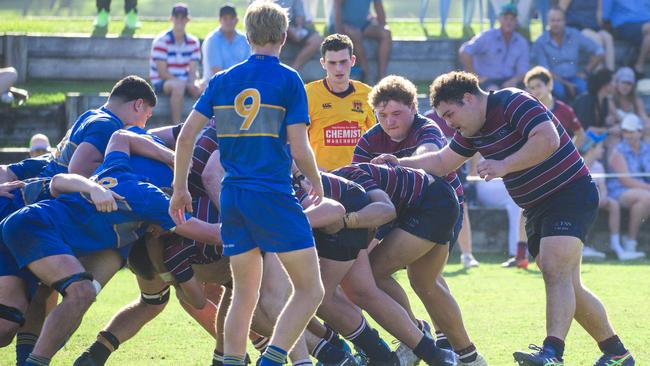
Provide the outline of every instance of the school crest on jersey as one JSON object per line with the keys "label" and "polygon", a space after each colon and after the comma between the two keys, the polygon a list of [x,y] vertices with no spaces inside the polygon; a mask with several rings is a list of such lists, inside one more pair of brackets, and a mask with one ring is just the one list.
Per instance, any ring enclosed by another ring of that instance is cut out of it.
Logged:
{"label": "school crest on jersey", "polygon": [[363,102],[359,100],[354,100],[353,103],[352,111],[354,112],[363,113]]}

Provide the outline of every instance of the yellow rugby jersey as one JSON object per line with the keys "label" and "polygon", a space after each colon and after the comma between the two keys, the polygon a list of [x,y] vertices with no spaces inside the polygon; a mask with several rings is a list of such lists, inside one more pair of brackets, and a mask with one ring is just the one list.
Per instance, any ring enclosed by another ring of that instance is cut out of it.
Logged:
{"label": "yellow rugby jersey", "polygon": [[321,79],[310,83],[306,85],[310,122],[308,129],[310,144],[315,153],[318,166],[322,169],[329,171],[342,167],[351,163],[355,146],[364,133],[376,123],[374,114],[367,101],[371,87],[361,82],[351,80],[352,88],[345,92],[335,94],[329,87],[325,79]]}

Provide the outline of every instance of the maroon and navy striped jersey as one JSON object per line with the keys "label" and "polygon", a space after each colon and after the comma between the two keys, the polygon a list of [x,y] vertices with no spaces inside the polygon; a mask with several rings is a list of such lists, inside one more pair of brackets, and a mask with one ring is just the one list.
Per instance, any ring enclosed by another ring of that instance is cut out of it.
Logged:
{"label": "maroon and navy striped jersey", "polygon": [[536,126],[547,121],[552,121],[556,128],[560,139],[560,146],[553,154],[541,163],[521,171],[510,173],[503,177],[506,188],[515,202],[522,208],[529,208],[539,204],[546,197],[560,190],[568,184],[588,174],[588,170],[566,131],[556,117],[540,102],[526,92],[512,87],[489,93],[488,99],[485,124],[476,136],[464,137],[459,133],[455,134],[450,146],[453,151],[465,157],[472,157],[478,150],[485,159],[502,160],[518,151],[527,142],[529,134]]}
{"label": "maroon and navy striped jersey", "polygon": [[193,151],[192,162],[188,179],[188,187],[190,192],[193,197],[208,195],[202,182],[201,176],[210,156],[214,151],[218,150],[219,146],[217,139],[217,132],[214,125],[214,121],[212,119],[210,122],[202,132],[197,141]]}
{"label": "maroon and navy striped jersey", "polygon": [[[415,118],[408,135],[405,139],[399,142],[393,141],[388,134],[387,135],[379,124],[377,124],[364,134],[355,147],[353,159],[353,163],[365,163],[382,154],[389,153],[394,155],[398,158],[412,156],[419,146],[430,143],[436,145],[440,150],[447,144],[447,140],[438,126],[430,119],[418,113]],[[464,191],[456,172],[452,172],[444,178],[452,187],[456,192],[460,204],[464,203]]]}
{"label": "maroon and navy striped jersey", "polygon": [[[326,172],[320,172],[325,197],[329,198],[338,202],[341,202],[347,191],[358,189],[363,190],[363,187],[356,183],[341,176]],[[307,197],[308,193],[300,186],[294,186],[295,194],[300,203]]]}
{"label": "maroon and navy striped jersey", "polygon": [[399,166],[382,165],[367,163],[360,163],[343,167],[333,171],[332,174],[338,175],[354,182],[360,185],[368,192],[375,189],[380,189],[386,192],[397,210],[398,215],[405,209],[414,205],[420,200],[424,193],[426,187],[429,185],[431,177],[423,171]]}

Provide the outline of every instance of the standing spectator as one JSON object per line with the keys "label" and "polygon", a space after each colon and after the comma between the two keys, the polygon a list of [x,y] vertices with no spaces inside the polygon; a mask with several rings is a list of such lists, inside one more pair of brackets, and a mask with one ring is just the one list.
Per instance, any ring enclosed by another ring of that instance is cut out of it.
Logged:
{"label": "standing spectator", "polygon": [[[124,0],[125,22],[125,28],[134,30],[142,26],[138,20],[137,11],[137,0]],[[111,0],[96,0],[97,15],[93,25],[98,28],[107,28],[110,19],[109,18]]]}
{"label": "standing spectator", "polygon": [[511,4],[505,4],[500,10],[500,28],[487,30],[481,33],[462,45],[459,51],[460,55],[460,60],[463,65],[464,69],[477,75],[484,89],[498,89],[506,87],[514,87],[522,81],[524,75],[529,67],[529,49],[527,41],[519,34],[515,32],[517,21],[517,8]]}
{"label": "standing spectator", "polygon": [[[609,197],[618,200],[623,208],[628,208],[630,213],[628,235],[623,237],[623,247],[625,251],[636,253],[638,231],[641,225],[650,215],[650,181],[648,177],[639,178],[626,176],[608,180]],[[628,114],[622,121],[621,126],[623,137],[622,141],[616,146],[609,159],[609,166],[613,173],[622,174],[650,172],[650,145],[642,141],[642,134],[643,126],[641,121],[636,115]]]}
{"label": "standing spectator", "polygon": [[639,49],[638,56],[634,64],[634,71],[643,76],[646,57],[650,51],[650,6],[647,1],[623,0],[603,0],[602,13],[602,17],[604,21],[610,21],[615,31],[617,38],[631,43],[634,47]]}
{"label": "standing spectator", "polygon": [[[641,118],[646,128],[650,128],[650,118],[646,112],[644,104],[640,97],[636,95],[635,75],[633,70],[628,67],[622,67],[614,74],[614,87],[613,100],[617,113],[622,118],[625,114],[630,113],[635,114]],[[647,135],[648,130],[646,130]]]}
{"label": "standing spectator", "polygon": [[[554,83],[553,92],[558,98],[564,100],[571,99],[587,90],[586,78],[603,60],[603,51],[601,47],[583,35],[576,28],[566,27],[564,10],[554,6],[549,12],[549,29],[542,34],[534,43],[532,49],[532,55],[538,64],[545,67],[552,72]],[[585,51],[591,55],[588,63],[582,72],[578,68],[581,51]]]}
{"label": "standing spectator", "polygon": [[566,21],[568,26],[573,27],[581,31],[583,35],[589,38],[603,48],[605,60],[605,66],[611,70],[615,70],[615,53],[613,37],[610,32],[602,27],[602,0],[597,0],[596,7],[593,0],[559,0],[559,7],[564,10],[567,17]]}
{"label": "standing spectator", "polygon": [[13,86],[17,79],[18,74],[16,69],[12,67],[5,68],[0,68],[0,102],[9,104],[17,100],[19,105],[23,103],[28,99],[29,95],[26,90],[14,87]]}
{"label": "standing spectator", "polygon": [[[328,25],[330,33],[338,33],[348,35],[353,41],[356,55],[361,66],[366,81],[374,80],[370,76],[368,59],[363,46],[363,38],[369,38],[376,39],[379,43],[377,59],[378,59],[378,78],[380,79],[387,75],[387,67],[392,45],[392,36],[387,24],[385,11],[381,0],[335,0],[333,6]],[[370,3],[374,3],[375,17],[370,17]]]}
{"label": "standing spectator", "polygon": [[589,76],[588,85],[588,93],[584,94],[577,98],[573,106],[576,115],[582,123],[584,128],[598,134],[609,133],[618,135],[619,131],[618,123],[619,119],[617,115],[615,106],[611,97],[612,89],[612,72],[608,69],[604,68]]}
{"label": "standing spectator", "polygon": [[32,158],[40,156],[49,152],[51,148],[49,139],[46,135],[38,133],[32,136],[30,140],[29,153]]}
{"label": "standing spectator", "polygon": [[232,5],[226,4],[221,7],[219,11],[219,20],[220,26],[206,36],[202,46],[203,58],[203,86],[207,86],[207,83],[212,76],[218,72],[246,60],[251,55],[250,47],[245,35],[236,29],[238,18],[236,10]]}
{"label": "standing spectator", "polygon": [[353,43],[348,36],[340,34],[333,34],[326,37],[321,46],[321,64],[326,73],[326,78],[306,84],[310,122],[308,128],[310,144],[314,152],[319,169],[330,171],[352,163],[355,146],[364,133],[376,124],[376,119],[372,109],[368,102],[368,95],[371,90],[369,86],[361,82],[350,79],[350,73],[356,59],[353,53]]}
{"label": "standing spectator", "polygon": [[153,41],[150,62],[150,79],[157,94],[163,93],[170,96],[170,104],[172,121],[177,122],[181,120],[184,98],[186,91],[192,98],[198,98],[201,92],[197,82],[198,66],[200,59],[200,47],[198,39],[185,31],[186,26],[190,19],[189,10],[186,4],[177,2],[172,9],[170,20],[173,25],[172,29],[158,35]]}
{"label": "standing spectator", "polygon": [[563,127],[569,134],[573,141],[574,145],[578,147],[582,145],[585,137],[585,133],[580,121],[571,107],[559,100],[555,100],[552,95],[553,81],[551,73],[545,68],[540,66],[536,66],[526,73],[524,80],[525,85],[529,92],[542,102],[558,119]]}
{"label": "standing spectator", "polygon": [[315,28],[312,22],[306,22],[307,15],[305,11],[303,0],[275,0],[279,5],[288,10],[290,22],[287,34],[287,40],[292,43],[298,46],[300,50],[295,57],[291,66],[297,70],[313,56],[318,50],[323,40],[322,36],[316,32]]}

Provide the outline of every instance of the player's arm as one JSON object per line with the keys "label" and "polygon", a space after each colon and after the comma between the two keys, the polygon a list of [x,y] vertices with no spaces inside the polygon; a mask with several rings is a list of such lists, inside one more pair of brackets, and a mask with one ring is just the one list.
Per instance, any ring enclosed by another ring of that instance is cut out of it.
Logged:
{"label": "player's arm", "polygon": [[220,201],[221,182],[225,174],[225,171],[222,166],[220,160],[220,150],[214,150],[207,162],[202,174],[201,179],[204,187],[211,202],[220,210]]}
{"label": "player's arm", "polygon": [[8,165],[0,165],[0,183],[12,182],[17,180],[17,177],[15,173],[10,169]]}
{"label": "player's arm", "polygon": [[455,152],[447,145],[440,150],[435,152],[428,152],[414,156],[401,158],[397,158],[389,154],[383,154],[370,161],[377,164],[382,163],[392,163],[416,169],[422,169],[433,175],[440,176],[446,176],[451,172],[457,170],[468,158]]}
{"label": "player's arm", "polygon": [[374,189],[366,193],[372,202],[360,210],[352,213],[347,213],[344,217],[345,227],[350,228],[375,228],[392,221],[397,217],[396,210],[387,193],[380,189]]}
{"label": "player's arm", "polygon": [[429,152],[435,152],[440,150],[440,149],[436,144],[432,143],[426,143],[417,147],[412,156],[420,155]]}
{"label": "player's arm", "polygon": [[312,228],[322,228],[336,223],[341,221],[345,214],[345,209],[342,204],[334,200],[325,197],[318,206],[313,205],[307,197],[303,202],[304,212],[308,219]]}
{"label": "player's arm", "polygon": [[166,126],[158,128],[150,129],[147,132],[150,134],[155,136],[159,138],[164,142],[167,147],[171,148],[175,148],[176,142],[176,138],[174,132],[175,129],[180,129],[179,125],[173,125],[169,126]]}
{"label": "player's arm", "polygon": [[92,144],[87,142],[83,142],[78,145],[68,165],[68,173],[78,174],[85,177],[90,177],[103,161],[104,155]]}
{"label": "player's arm", "polygon": [[174,152],[144,136],[130,132],[126,130],[117,130],[111,137],[107,146],[106,151],[107,156],[110,152],[117,151],[123,152],[129,155],[136,155],[145,157],[159,161],[171,166],[174,162]]}
{"label": "player's arm", "polygon": [[192,201],[187,186],[187,179],[196,138],[198,134],[208,121],[208,118],[199,112],[193,110],[188,117],[182,128],[177,140],[176,147],[176,152],[174,164],[174,179],[172,185],[174,190],[169,207],[169,212],[177,225],[182,223],[184,219],[183,211],[192,212]]}
{"label": "player's arm", "polygon": [[312,190],[311,194],[314,195],[314,202],[317,206],[324,195],[322,183],[313,152],[309,144],[306,129],[306,125],[303,123],[298,123],[287,126],[287,139],[290,145],[292,156],[298,168],[312,184]]}
{"label": "player's arm", "polygon": [[99,212],[109,212],[117,210],[117,205],[114,199],[123,199],[123,197],[93,181],[80,175],[67,173],[69,174],[58,174],[53,177],[50,183],[50,192],[53,198],[65,193],[74,193],[76,192],[89,194],[92,201]]}
{"label": "player's arm", "polygon": [[0,183],[0,197],[5,197],[11,199],[15,198],[14,197],[14,196],[11,192],[16,189],[23,188],[25,185],[23,181],[22,181],[15,180],[10,182]]}
{"label": "player's arm", "polygon": [[211,224],[195,218],[191,218],[180,224],[175,227],[175,233],[184,237],[211,245],[222,245],[221,232],[221,228],[220,224]]}

